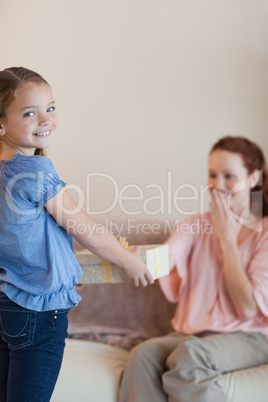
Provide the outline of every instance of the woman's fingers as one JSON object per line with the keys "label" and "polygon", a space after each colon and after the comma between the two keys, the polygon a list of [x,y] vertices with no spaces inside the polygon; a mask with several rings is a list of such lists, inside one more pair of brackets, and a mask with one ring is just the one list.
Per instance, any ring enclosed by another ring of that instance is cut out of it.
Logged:
{"label": "woman's fingers", "polygon": [[229,213],[228,200],[228,194],[224,192],[219,190],[213,189],[211,192],[211,208],[213,212],[215,217],[218,216],[219,218],[221,217],[225,219],[227,218]]}

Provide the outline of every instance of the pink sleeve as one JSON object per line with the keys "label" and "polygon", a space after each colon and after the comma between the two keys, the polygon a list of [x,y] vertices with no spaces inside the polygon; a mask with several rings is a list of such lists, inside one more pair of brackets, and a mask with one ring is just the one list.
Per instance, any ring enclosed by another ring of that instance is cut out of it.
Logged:
{"label": "pink sleeve", "polygon": [[265,317],[268,317],[268,232],[267,227],[262,236],[260,237],[257,245],[253,251],[253,256],[249,266],[247,270],[249,277],[253,286],[253,294],[257,304],[260,310]]}
{"label": "pink sleeve", "polygon": [[174,233],[172,234],[166,242],[169,246],[169,250],[170,256],[171,254],[175,261],[176,268],[171,271],[169,275],[158,279],[162,290],[165,296],[169,301],[174,303],[179,301],[180,291],[183,287],[186,281],[187,277],[187,265],[189,256],[191,252],[195,236],[192,229],[192,226],[198,218],[195,216],[186,219],[180,224],[178,226]]}

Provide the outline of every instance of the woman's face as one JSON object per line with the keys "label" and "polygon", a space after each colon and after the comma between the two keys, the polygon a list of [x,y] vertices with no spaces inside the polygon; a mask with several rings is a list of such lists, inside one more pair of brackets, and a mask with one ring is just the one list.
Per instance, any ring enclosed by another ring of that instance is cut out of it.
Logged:
{"label": "woman's face", "polygon": [[250,177],[240,154],[226,151],[224,150],[216,150],[211,153],[209,160],[208,179],[208,184],[209,186],[218,190],[225,194],[232,209],[237,209],[249,206],[250,200]]}

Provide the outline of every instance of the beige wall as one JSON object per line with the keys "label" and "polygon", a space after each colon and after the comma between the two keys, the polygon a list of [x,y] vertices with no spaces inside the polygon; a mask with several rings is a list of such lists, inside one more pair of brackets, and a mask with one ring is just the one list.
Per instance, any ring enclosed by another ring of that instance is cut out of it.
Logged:
{"label": "beige wall", "polygon": [[[124,222],[124,232],[131,230],[135,222],[173,221],[183,216],[182,211],[190,212],[202,207],[199,186],[206,181],[207,153],[213,142],[226,133],[244,135],[257,141],[268,156],[268,1],[254,0],[134,0],[75,0],[0,0],[1,25],[0,67],[22,65],[38,71],[51,83],[57,104],[60,125],[49,154],[62,178],[73,185],[72,195],[79,191],[90,205],[88,212],[110,210],[94,217],[117,231],[113,223]],[[196,201],[173,200],[176,190],[178,196],[198,196]],[[96,174],[87,187],[87,180],[90,173]],[[182,184],[191,185],[195,188],[180,189]],[[127,195],[137,198],[130,200],[122,200]],[[158,230],[150,226],[139,230]]]}

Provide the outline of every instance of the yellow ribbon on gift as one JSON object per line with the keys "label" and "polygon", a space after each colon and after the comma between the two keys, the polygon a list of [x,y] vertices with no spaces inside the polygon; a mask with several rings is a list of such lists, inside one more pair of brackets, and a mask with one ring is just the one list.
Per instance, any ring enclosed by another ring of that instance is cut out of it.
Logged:
{"label": "yellow ribbon on gift", "polygon": [[103,278],[104,282],[107,283],[114,283],[114,279],[113,278],[111,264],[110,262],[106,260],[101,258],[100,261],[102,270]]}
{"label": "yellow ribbon on gift", "polygon": [[120,243],[124,248],[129,249],[129,244],[126,239],[125,237],[120,237],[119,240]]}
{"label": "yellow ribbon on gift", "polygon": [[[114,279],[113,279],[111,263],[107,260],[101,258],[100,260],[102,271],[104,283],[114,283]],[[119,241],[122,246],[127,249],[129,248],[129,245],[125,237],[120,237]]]}
{"label": "yellow ribbon on gift", "polygon": [[159,249],[157,248],[155,248],[155,278],[153,279],[158,279],[159,277]]}

